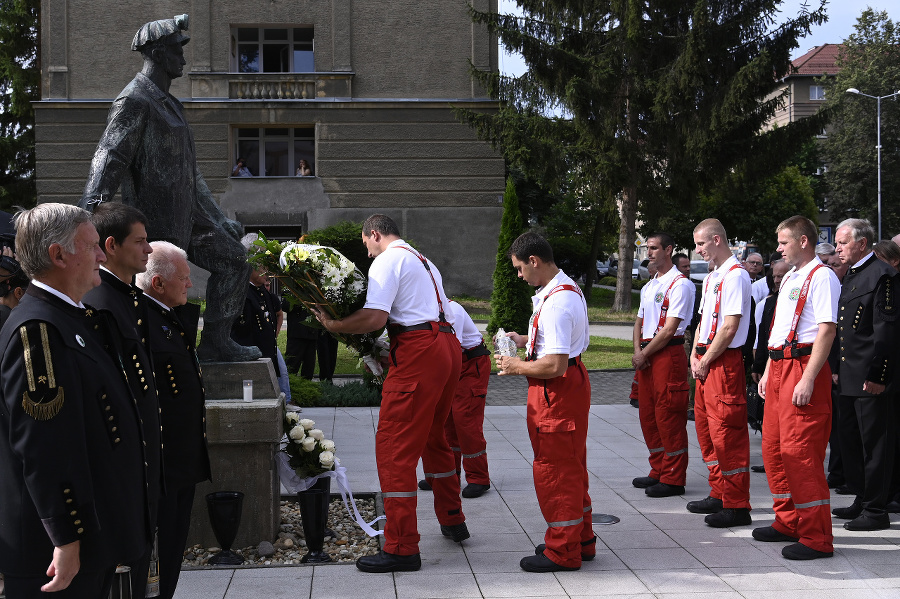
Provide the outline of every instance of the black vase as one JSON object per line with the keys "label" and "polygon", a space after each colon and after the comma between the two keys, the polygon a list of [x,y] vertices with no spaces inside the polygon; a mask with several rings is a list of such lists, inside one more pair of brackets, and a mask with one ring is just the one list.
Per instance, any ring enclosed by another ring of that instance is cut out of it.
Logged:
{"label": "black vase", "polygon": [[243,492],[223,491],[207,494],[206,498],[210,521],[215,536],[222,549],[222,551],[211,557],[208,563],[215,565],[241,565],[245,560],[230,549],[235,539],[240,522],[242,510]]}
{"label": "black vase", "polygon": [[326,524],[325,531],[325,536],[327,537],[336,538],[336,533],[331,529],[327,527],[328,520],[329,516],[330,492],[332,477],[320,477],[310,488],[323,490],[326,495],[326,499],[323,508],[323,516]]}
{"label": "black vase", "polygon": [[311,487],[311,488],[298,493],[298,501],[300,506],[302,521],[308,552],[301,559],[301,563],[319,563],[332,561],[329,555],[323,551],[325,534],[326,514],[329,495],[321,489]]}

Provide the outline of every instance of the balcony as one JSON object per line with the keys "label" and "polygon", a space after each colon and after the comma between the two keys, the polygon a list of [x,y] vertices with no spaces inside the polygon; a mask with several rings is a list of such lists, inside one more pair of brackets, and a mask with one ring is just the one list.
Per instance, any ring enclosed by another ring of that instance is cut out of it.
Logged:
{"label": "balcony", "polygon": [[352,96],[352,80],[355,74],[350,72],[288,73],[262,73],[258,74],[236,73],[209,73],[195,72],[190,74],[193,99],[217,99],[226,98],[234,100],[307,100],[327,98],[348,98]]}

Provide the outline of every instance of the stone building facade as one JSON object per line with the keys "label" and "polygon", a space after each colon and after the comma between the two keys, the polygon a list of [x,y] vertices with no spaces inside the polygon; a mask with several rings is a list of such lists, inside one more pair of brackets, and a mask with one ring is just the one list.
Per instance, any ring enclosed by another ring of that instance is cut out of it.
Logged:
{"label": "stone building facade", "polygon": [[[470,77],[469,68],[496,71],[499,46],[485,28],[471,23],[467,0],[390,0],[378,3],[355,0],[270,0],[250,3],[231,0],[150,1],[131,7],[105,0],[43,0],[41,18],[42,100],[35,105],[38,201],[76,202],[81,196],[94,150],[104,128],[109,104],[142,66],[140,54],[130,50],[131,39],[143,22],[189,13],[191,42],[185,47],[186,74],[173,82],[171,93],[181,99],[194,132],[200,169],[224,211],[248,229],[287,239],[342,220],[360,221],[376,211],[393,216],[409,238],[442,269],[448,293],[490,294],[504,186],[504,159],[454,117],[452,107],[491,111],[497,107]],[[253,178],[230,177],[238,156],[246,158]],[[294,177],[300,158],[312,166],[313,177]],[[497,10],[497,0],[470,0],[478,10]]]}

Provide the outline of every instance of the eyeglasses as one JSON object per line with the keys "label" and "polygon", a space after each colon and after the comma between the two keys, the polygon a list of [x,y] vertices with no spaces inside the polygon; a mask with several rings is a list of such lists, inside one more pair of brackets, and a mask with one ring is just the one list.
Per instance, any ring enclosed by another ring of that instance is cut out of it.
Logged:
{"label": "eyeglasses", "polygon": [[757,266],[762,266],[763,264],[762,262],[758,261],[748,261],[747,264]]}

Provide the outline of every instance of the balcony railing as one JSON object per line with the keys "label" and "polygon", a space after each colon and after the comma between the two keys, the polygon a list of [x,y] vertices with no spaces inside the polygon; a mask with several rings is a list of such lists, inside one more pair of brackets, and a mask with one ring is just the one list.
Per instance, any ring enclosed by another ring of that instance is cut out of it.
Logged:
{"label": "balcony railing", "polygon": [[339,73],[266,73],[256,74],[234,73],[191,73],[192,98],[224,98],[246,100],[299,100],[323,98],[352,97],[352,80],[355,73],[341,72]]}

